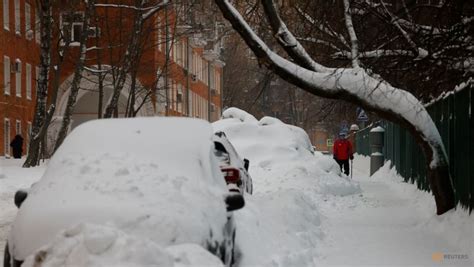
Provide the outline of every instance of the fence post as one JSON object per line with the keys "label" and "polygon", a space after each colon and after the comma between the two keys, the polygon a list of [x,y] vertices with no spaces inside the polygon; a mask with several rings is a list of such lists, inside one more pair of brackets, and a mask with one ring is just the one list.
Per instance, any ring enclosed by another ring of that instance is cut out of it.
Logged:
{"label": "fence post", "polygon": [[378,126],[370,130],[369,136],[370,145],[371,149],[371,153],[370,158],[371,156],[370,165],[370,176],[372,176],[379,168],[383,166],[384,162],[383,148],[384,142],[384,134],[385,130],[380,126]]}

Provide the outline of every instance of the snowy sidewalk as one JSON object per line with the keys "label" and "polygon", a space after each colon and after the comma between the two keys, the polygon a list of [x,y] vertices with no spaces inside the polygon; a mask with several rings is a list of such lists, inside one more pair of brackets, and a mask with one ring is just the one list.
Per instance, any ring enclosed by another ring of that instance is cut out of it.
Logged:
{"label": "snowy sidewalk", "polygon": [[[396,175],[386,167],[372,178],[368,178],[368,158],[358,157],[354,162],[354,179],[359,182],[362,189],[362,194],[329,200],[321,207],[323,215],[327,217],[322,220],[322,230],[325,234],[323,241],[319,246],[319,263],[323,266],[366,266],[370,265],[379,266],[473,266],[473,219],[458,211],[454,212],[447,218],[438,218],[434,214],[434,206],[431,195],[416,190],[416,185],[401,183],[388,177]],[[446,224],[450,224],[450,220],[455,220],[451,225],[451,232],[443,231]],[[442,259],[444,255],[456,257],[461,259]],[[457,222],[455,218],[459,217],[463,218]]]}

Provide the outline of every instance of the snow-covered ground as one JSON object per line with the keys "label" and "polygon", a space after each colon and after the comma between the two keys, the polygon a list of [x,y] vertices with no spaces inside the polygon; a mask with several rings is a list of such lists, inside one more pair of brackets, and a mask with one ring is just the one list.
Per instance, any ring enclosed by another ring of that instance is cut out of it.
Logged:
{"label": "snow-covered ground", "polygon": [[468,216],[467,212],[461,209],[449,212],[441,216],[435,216],[436,210],[433,197],[428,193],[417,190],[415,185],[405,183],[395,170],[390,168],[390,163],[386,163],[374,176],[369,177],[369,171],[370,157],[356,156],[354,162],[354,180],[360,183],[362,194],[343,197],[330,197],[320,205],[323,216],[321,230],[326,235],[318,245],[318,266],[354,265],[359,266],[474,266],[474,216]]}
{"label": "snow-covered ground", "polygon": [[[215,130],[224,130],[240,154],[250,160],[250,171],[254,184],[254,195],[246,195],[246,206],[235,214],[237,224],[238,266],[473,266],[474,254],[474,217],[459,209],[436,217],[433,198],[429,193],[418,191],[414,185],[403,183],[401,178],[387,164],[372,177],[368,177],[369,167],[369,158],[355,155],[353,181],[342,175],[332,159],[317,152],[312,153],[306,134],[299,128],[287,125],[268,117],[258,120],[247,114],[235,109],[230,109],[224,114],[227,119],[214,123]],[[186,245],[163,249],[131,236],[124,236],[119,230],[83,225],[73,231],[74,235],[68,235],[69,240],[58,239],[54,245],[62,248],[73,242],[86,242],[91,235],[95,239],[98,230],[123,239],[144,249],[138,255],[164,254],[160,259],[164,265],[180,265],[187,252],[190,262],[209,262],[213,259],[193,245]],[[20,168],[22,160],[0,159],[0,243],[2,251],[8,229],[16,210],[13,204],[13,194],[19,188],[27,187],[41,176],[45,167],[25,169]],[[120,257],[106,255],[102,262],[110,265],[119,264]],[[59,252],[54,259],[62,259]],[[197,255],[202,255],[203,259],[195,259]],[[147,261],[132,261],[143,264]],[[118,246],[116,251],[123,251]]]}
{"label": "snow-covered ground", "polygon": [[28,188],[41,177],[45,169],[46,164],[41,165],[40,167],[32,168],[23,168],[21,167],[25,159],[4,159],[3,156],[0,160],[0,258],[3,259],[5,244],[10,225],[16,214],[17,209],[13,201],[15,192],[19,189]]}

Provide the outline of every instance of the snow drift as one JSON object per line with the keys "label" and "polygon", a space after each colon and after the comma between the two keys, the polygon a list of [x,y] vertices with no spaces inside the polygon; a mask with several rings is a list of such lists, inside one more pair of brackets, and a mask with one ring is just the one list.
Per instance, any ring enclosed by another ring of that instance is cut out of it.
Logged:
{"label": "snow drift", "polygon": [[171,246],[165,248],[150,240],[130,235],[113,227],[109,226],[90,224],[79,224],[69,229],[64,231],[59,235],[49,244],[28,257],[23,264],[24,267],[32,267],[36,266],[47,267],[75,266],[79,267],[86,266],[168,266],[172,267],[197,266],[223,266],[219,259],[197,244],[183,244]]}
{"label": "snow drift", "polygon": [[301,128],[286,124],[275,118],[267,117],[258,120],[246,112],[235,108],[231,108],[224,111],[221,120],[213,123],[214,131],[223,131],[241,156],[250,160],[250,166],[249,171],[252,177],[254,185],[254,194],[246,197],[246,208],[236,212],[237,230],[236,242],[241,250],[239,260],[241,266],[315,266],[314,258],[317,253],[314,249],[322,236],[320,228],[321,215],[318,210],[318,203],[327,195],[343,196],[360,192],[360,186],[341,174],[338,166],[332,159],[318,152],[314,151],[307,133]]}

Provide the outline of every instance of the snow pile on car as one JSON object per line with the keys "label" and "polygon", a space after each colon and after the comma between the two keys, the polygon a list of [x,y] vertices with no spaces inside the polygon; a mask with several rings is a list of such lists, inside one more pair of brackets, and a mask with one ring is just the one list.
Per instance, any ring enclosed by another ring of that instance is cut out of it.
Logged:
{"label": "snow pile on car", "polygon": [[[322,194],[346,195],[355,193],[360,190],[358,185],[341,176],[340,168],[333,159],[314,150],[307,134],[302,128],[286,124],[275,118],[264,116],[261,120],[249,119],[253,116],[242,110],[235,108],[229,108],[223,112],[222,119],[213,123],[214,132],[223,131],[241,156],[250,160],[250,171],[254,180],[255,190],[269,190],[268,183],[275,183],[284,184],[285,188],[305,189],[308,183],[312,184],[312,190]],[[270,177],[271,181],[263,178]]]}
{"label": "snow pile on car", "polygon": [[222,266],[222,262],[216,257],[200,246],[195,244],[183,244],[171,246],[165,248],[148,239],[140,238],[129,235],[124,232],[109,226],[89,224],[80,224],[64,231],[56,237],[54,241],[28,257],[22,266],[27,267],[42,266],[40,267],[85,266],[167,266],[171,267],[198,266]]}
{"label": "snow pile on car", "polygon": [[286,124],[275,118],[267,117],[258,120],[244,111],[234,108],[224,110],[222,119],[213,123],[214,132],[223,131],[241,156],[250,160],[250,166],[249,171],[252,177],[254,185],[254,195],[246,195],[246,207],[236,212],[237,230],[236,240],[241,251],[238,255],[238,263],[242,266],[316,266],[315,258],[317,254],[316,245],[323,235],[320,229],[321,217],[318,211],[318,203],[324,200],[326,195],[344,196],[361,192],[358,184],[341,175],[339,168],[332,158],[314,151],[306,132],[301,128]]}
{"label": "snow pile on car", "polygon": [[[24,258],[32,253],[37,248],[52,241],[58,230],[65,229],[80,222],[103,224],[109,223],[128,234],[150,239],[162,246],[184,243],[206,244],[211,235],[213,240],[223,240],[222,226],[227,222],[226,207],[223,199],[227,189],[219,167],[212,154],[212,127],[205,121],[186,119],[146,118],[92,121],[81,125],[72,132],[52,158],[44,175],[31,189],[13,224],[9,242],[18,257]],[[188,136],[192,132],[192,139]]]}

